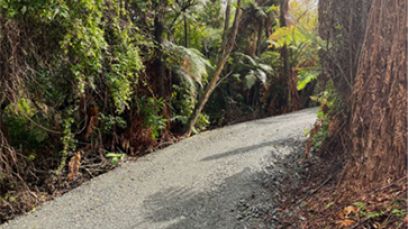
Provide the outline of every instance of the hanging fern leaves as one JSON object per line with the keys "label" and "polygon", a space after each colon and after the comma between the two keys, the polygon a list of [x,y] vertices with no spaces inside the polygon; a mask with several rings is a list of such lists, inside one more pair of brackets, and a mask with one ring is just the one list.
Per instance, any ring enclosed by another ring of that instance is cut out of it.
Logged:
{"label": "hanging fern leaves", "polygon": [[262,63],[260,58],[254,57],[241,53],[235,53],[235,60],[236,62],[234,66],[234,71],[239,72],[238,76],[239,75],[243,75],[243,79],[244,83],[246,89],[249,89],[253,87],[258,80],[264,85],[266,85],[268,81],[268,75],[273,75],[273,70],[272,66]]}
{"label": "hanging fern leaves", "polygon": [[208,73],[208,69],[212,68],[211,64],[198,50],[181,46],[175,44],[170,42],[166,42],[163,47],[167,55],[166,62],[167,67],[177,74],[178,77],[189,84],[191,92],[195,94],[197,89],[197,85],[201,87],[203,83],[207,80]]}
{"label": "hanging fern leaves", "polygon": [[304,89],[308,84],[317,79],[318,71],[317,72],[319,59],[318,58],[318,51],[320,50],[321,44],[320,39],[314,35],[315,34],[300,26],[295,26],[291,26],[278,28],[270,37],[271,45],[277,48],[288,47],[291,51],[290,61],[292,66],[297,70],[298,74],[298,82],[297,89],[300,91]]}

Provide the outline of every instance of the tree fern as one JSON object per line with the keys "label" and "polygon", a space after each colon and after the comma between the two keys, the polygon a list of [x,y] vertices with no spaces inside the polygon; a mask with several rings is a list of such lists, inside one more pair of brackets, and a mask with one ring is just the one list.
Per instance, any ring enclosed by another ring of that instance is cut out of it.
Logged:
{"label": "tree fern", "polygon": [[180,80],[187,82],[190,88],[191,92],[195,95],[197,90],[197,86],[201,87],[203,83],[207,80],[208,74],[208,69],[212,68],[210,61],[207,59],[196,49],[183,47],[170,42],[166,42],[163,47],[165,51],[163,51],[167,54],[166,61],[167,68],[173,71],[178,76]]}
{"label": "tree fern", "polygon": [[239,75],[244,77],[242,79],[246,88],[249,89],[253,87],[258,80],[263,84],[266,85],[268,81],[268,75],[271,75],[273,72],[273,68],[271,65],[263,64],[261,59],[257,57],[252,57],[248,55],[241,53],[236,53],[235,58],[236,62],[235,63],[234,70],[239,73]]}

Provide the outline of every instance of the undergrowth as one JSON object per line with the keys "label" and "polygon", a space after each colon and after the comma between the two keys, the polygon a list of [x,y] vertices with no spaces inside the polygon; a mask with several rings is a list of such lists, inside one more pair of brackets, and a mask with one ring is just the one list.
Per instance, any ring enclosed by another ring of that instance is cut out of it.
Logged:
{"label": "undergrowth", "polygon": [[[186,125],[203,90],[214,72],[224,36],[223,31],[224,23],[234,17],[224,19],[222,1],[204,1],[144,0],[124,1],[102,0],[2,0],[0,6],[0,222],[6,221],[16,214],[27,211],[41,202],[61,194],[86,180],[112,169],[128,156],[139,156],[174,142]],[[281,28],[278,22],[279,12],[278,2],[270,1],[260,4],[256,1],[245,1],[239,41],[226,65],[217,89],[204,113],[200,114],[194,129],[195,133],[214,127],[240,121],[291,111],[286,109],[288,100],[286,92],[289,88],[295,96],[303,92],[306,101],[311,94],[318,66],[319,39],[315,39],[316,14],[309,15],[296,26]],[[286,44],[292,52],[290,59],[294,80],[288,89],[288,76],[282,75],[282,59],[280,51]],[[316,145],[326,136],[323,132],[316,140]],[[297,5],[296,15],[304,10]],[[298,103],[297,109],[308,105]],[[264,27],[275,31],[263,32]],[[259,37],[255,45],[254,37]]]}

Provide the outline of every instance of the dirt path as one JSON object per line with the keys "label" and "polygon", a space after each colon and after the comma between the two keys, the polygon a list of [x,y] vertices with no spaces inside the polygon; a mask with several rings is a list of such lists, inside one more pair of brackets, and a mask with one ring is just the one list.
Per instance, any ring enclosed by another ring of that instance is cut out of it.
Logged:
{"label": "dirt path", "polygon": [[[1,226],[0,229],[11,228],[21,229],[26,228],[50,229],[63,228],[144,228],[148,229],[165,228],[211,228],[272,228],[275,201],[285,193],[279,192],[279,185],[290,175],[286,165],[291,162],[291,158],[301,154],[300,146],[304,138],[304,133],[315,121],[316,109],[309,109],[287,115],[249,122],[203,133],[145,157],[135,162],[125,164],[116,170],[96,178],[73,191],[46,204],[36,211]],[[266,224],[265,218],[269,219]]]}

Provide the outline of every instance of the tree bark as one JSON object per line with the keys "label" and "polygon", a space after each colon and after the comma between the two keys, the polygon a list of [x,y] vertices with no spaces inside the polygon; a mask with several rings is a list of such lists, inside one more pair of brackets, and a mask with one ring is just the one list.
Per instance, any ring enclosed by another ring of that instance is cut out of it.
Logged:
{"label": "tree bark", "polygon": [[[234,21],[232,28],[228,36],[224,35],[224,41],[216,68],[204,92],[197,103],[192,115],[189,120],[185,130],[185,136],[190,136],[199,116],[207,103],[209,98],[215,89],[220,78],[223,70],[228,59],[233,49],[237,35],[240,22],[241,12],[241,0],[238,0],[237,3]],[[226,17],[225,28],[229,27],[228,26],[229,14],[230,5],[228,5],[226,11]],[[228,4],[231,4],[231,1],[228,1]],[[224,30],[224,34],[228,33]]]}
{"label": "tree bark", "polygon": [[155,65],[157,68],[157,75],[155,81],[159,95],[164,98],[166,97],[166,87],[165,89],[166,81],[166,74],[165,67],[163,61],[163,56],[162,45],[164,41],[164,34],[165,30],[164,25],[164,19],[165,9],[167,5],[166,1],[161,0],[156,4],[156,8],[157,10],[154,19],[154,39],[156,44],[155,45],[155,50],[157,54],[157,60],[155,61]]}
{"label": "tree bark", "polygon": [[[281,50],[282,67],[281,74],[281,79],[287,90],[285,94],[286,106],[283,111],[286,112],[291,112],[300,109],[300,99],[297,88],[297,76],[294,71],[293,67],[292,67],[289,59],[291,54],[286,44]],[[289,0],[282,0],[280,10],[281,10],[280,21],[281,27],[289,26],[287,18],[288,18],[289,8]]]}
{"label": "tree bark", "polygon": [[352,88],[364,37],[368,15],[372,0],[325,0],[319,2],[319,34],[322,39],[326,41],[326,50],[322,51],[320,58],[323,71],[321,78],[323,83],[332,80],[335,88],[341,97],[345,104],[349,103],[350,96],[352,93]]}
{"label": "tree bark", "polygon": [[407,168],[407,63],[407,0],[374,0],[368,19],[368,25],[353,88],[350,126],[348,128],[351,134],[351,158],[345,169],[345,183],[351,183],[355,187],[368,187],[400,178],[406,174]]}
{"label": "tree bark", "polygon": [[[282,76],[289,76],[290,72],[289,53],[289,51],[286,45],[281,49],[282,69]],[[289,7],[289,0],[283,0],[281,1],[280,10],[280,27],[285,27],[287,26],[287,22],[286,18],[288,13]]]}

